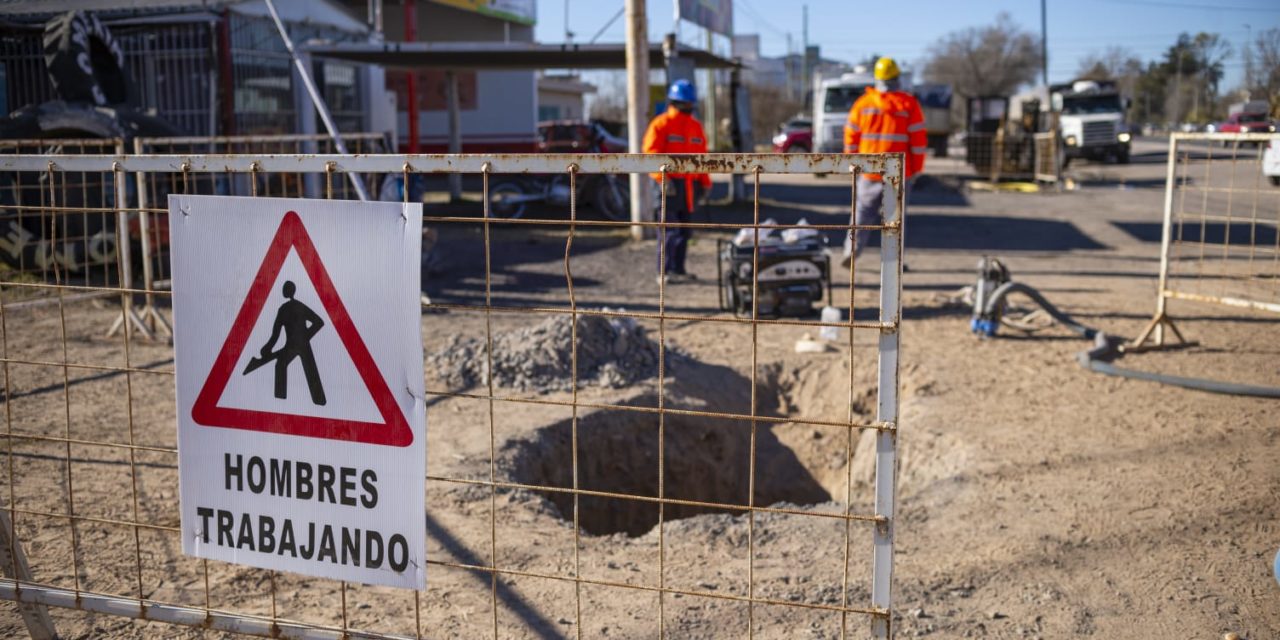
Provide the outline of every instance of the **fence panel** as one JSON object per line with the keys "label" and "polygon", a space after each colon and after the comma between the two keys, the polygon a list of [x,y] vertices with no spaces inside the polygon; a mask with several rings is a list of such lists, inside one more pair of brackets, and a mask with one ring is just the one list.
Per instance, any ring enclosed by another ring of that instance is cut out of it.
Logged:
{"label": "fence panel", "polygon": [[1193,301],[1273,313],[1280,312],[1280,190],[1271,182],[1280,178],[1266,176],[1264,164],[1270,164],[1273,174],[1280,173],[1280,134],[1225,134],[1175,133],[1170,136],[1165,202],[1161,236],[1161,256],[1156,314],[1130,348],[1145,348],[1150,339],[1157,347],[1166,345],[1166,328],[1182,341],[1168,311],[1170,300]]}
{"label": "fence panel", "polygon": [[[164,214],[162,192],[191,193],[248,179],[250,196],[306,195],[287,175],[321,175],[324,197],[335,197],[348,172],[366,176],[477,173],[481,196],[459,210],[429,210],[426,220],[457,244],[454,287],[424,309],[424,329],[432,342],[469,331],[478,345],[464,363],[483,359],[481,372],[497,372],[506,340],[496,327],[567,318],[567,329],[550,340],[567,348],[566,385],[543,393],[505,385],[492,373],[461,390],[428,376],[428,407],[444,407],[429,411],[428,527],[428,590],[406,592],[266,571],[181,556],[177,508],[172,351],[167,343],[141,340],[133,324],[108,341],[92,328],[104,310],[68,298],[80,288],[59,268],[37,281],[17,279],[0,283],[0,357],[5,377],[4,509],[31,565],[29,580],[13,565],[0,580],[0,599],[271,637],[595,637],[603,625],[627,635],[685,636],[695,628],[748,637],[792,637],[803,615],[843,636],[891,637],[897,454],[902,241],[905,218],[901,160],[895,155],[445,155],[179,154],[174,155],[0,155],[0,173],[21,184],[55,184],[37,210],[43,218],[79,214],[84,207],[64,186],[80,173],[103,185],[141,184],[149,199],[112,205],[130,213]],[[728,313],[688,303],[663,278],[653,285],[651,253],[645,252],[625,284],[656,288],[656,303],[601,287],[576,272],[601,247],[611,248],[610,260],[633,259],[623,240],[631,223],[583,217],[576,197],[519,219],[495,219],[493,186],[500,176],[564,176],[575,195],[579,181],[595,175],[657,173],[663,194],[672,189],[668,176],[692,171],[746,175],[755,195],[749,212],[724,221],[675,219],[664,196],[655,219],[637,224],[656,233],[684,229],[735,237],[744,313]],[[770,294],[761,269],[784,231],[845,236],[859,228],[882,233],[878,273],[838,294],[842,320],[765,317]],[[805,227],[771,222],[760,190],[769,173],[848,175],[852,213],[861,173],[885,173],[884,223],[855,228],[848,219]],[[821,389],[836,389],[835,415],[796,413],[770,405],[766,356],[784,331],[842,331],[836,372],[847,370],[847,380],[822,379]],[[624,401],[585,384],[579,366],[598,323],[616,327],[646,327],[657,336],[653,378],[635,384],[649,394]],[[822,499],[799,507],[768,493],[808,472],[787,473],[776,432],[789,424],[836,435],[822,455],[845,465]],[[691,534],[676,518],[708,513],[724,515],[705,544],[735,550],[733,585],[719,562],[687,558]],[[726,366],[697,365],[695,355],[671,349],[670,336],[691,326],[717,331],[728,354]],[[548,294],[536,299],[509,282],[523,268],[509,254],[551,238],[551,274],[533,280]],[[739,375],[746,390],[742,405],[705,403],[685,397],[700,386],[727,386]],[[167,307],[169,291],[140,280],[111,286],[124,305],[145,296]],[[852,460],[866,433],[873,470],[864,493],[856,490]],[[739,442],[741,458],[716,464],[689,455],[712,451],[717,442]],[[637,514],[651,516],[640,532],[600,532],[611,520]],[[629,425],[637,426],[608,456],[588,448]],[[55,291],[56,306],[17,308],[34,291]],[[779,536],[801,549],[799,557],[779,555]],[[462,455],[464,436],[477,438],[480,454]],[[861,411],[862,364],[872,401]],[[733,481],[723,492],[703,487]],[[564,419],[541,428],[550,414]]]}
{"label": "fence panel", "polygon": [[972,132],[965,134],[966,146],[966,162],[973,166],[976,174],[994,182],[1002,180],[1020,180],[1039,179],[1041,166],[1038,153],[1041,149],[1039,134],[1034,136],[1023,134],[1007,134],[1002,131],[991,133]]}
{"label": "fence panel", "polygon": [[[51,288],[33,287],[24,291],[24,299],[10,298],[10,304],[22,306],[49,304],[60,296],[80,299],[115,295],[111,289],[122,283],[120,234],[136,237],[137,231],[126,218],[117,214],[118,187],[110,175],[95,171],[65,172],[50,169],[45,172],[5,172],[0,178],[0,282],[44,283],[53,279],[57,270],[63,284],[76,289],[59,291]],[[122,142],[117,139],[64,139],[60,140],[0,140],[0,155],[35,154],[49,157],[88,154],[117,154],[122,152]],[[55,200],[61,204],[57,209],[50,208]]]}
{"label": "fence panel", "polygon": [[[167,198],[170,193],[185,193],[205,195],[253,195],[260,193],[284,197],[320,197],[327,187],[335,198],[352,199],[356,198],[350,180],[331,181],[323,174],[302,172],[263,172],[255,170],[246,173],[178,172],[154,173],[139,172],[135,174],[139,227],[148,231],[141,233],[141,276],[144,289],[169,288],[168,221]],[[245,156],[260,154],[332,154],[337,150],[331,137],[321,134],[289,134],[291,135],[157,137],[135,138],[131,152],[138,154],[239,154]],[[380,154],[388,151],[385,135],[376,133],[348,133],[341,136],[350,154]],[[153,295],[144,298],[143,313],[149,330],[171,333],[163,317],[155,309]],[[367,193],[378,194],[380,175],[360,175]]]}
{"label": "fence panel", "polygon": [[1057,132],[1044,132],[1033,134],[1034,154],[1034,180],[1038,182],[1057,183],[1061,182],[1064,156],[1064,152],[1060,145],[1059,137]]}

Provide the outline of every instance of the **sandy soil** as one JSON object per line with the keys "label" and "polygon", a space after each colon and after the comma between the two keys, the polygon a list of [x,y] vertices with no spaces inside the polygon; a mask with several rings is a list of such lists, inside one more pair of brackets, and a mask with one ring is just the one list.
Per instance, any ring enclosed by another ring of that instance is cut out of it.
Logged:
{"label": "sandy soil", "polygon": [[[1153,311],[1164,166],[1157,145],[1147,145],[1128,167],[1078,164],[1082,190],[1031,195],[965,192],[955,162],[938,162],[909,209],[904,319],[894,632],[901,637],[1220,637],[1229,630],[1251,639],[1280,637],[1280,591],[1269,567],[1280,543],[1280,427],[1275,401],[1215,395],[1088,373],[1073,361],[1087,343],[1062,330],[982,341],[969,334],[967,312],[947,297],[972,280],[979,255],[999,255],[1014,273],[1083,321],[1117,335],[1135,336]],[[565,493],[491,489],[457,479],[571,487],[571,408],[496,401],[437,395],[428,408],[428,556],[428,587],[416,601],[411,593],[348,584],[327,581],[208,563],[210,606],[336,626],[345,616],[353,628],[437,637],[488,637],[495,625],[506,638],[592,637],[654,637],[660,602],[655,592],[547,579],[575,573],[593,581],[684,590],[661,599],[661,620],[670,637],[829,638],[866,635],[864,616],[705,597],[725,594],[820,605],[869,606],[871,525],[849,525],[848,591],[843,593],[846,524],[821,514],[871,512],[870,439],[841,429],[783,422],[756,431],[756,502],[804,513],[754,515],[668,505],[661,530],[652,503],[584,497],[578,503],[582,532],[575,537]],[[88,516],[73,532],[62,519],[19,514],[16,525],[38,581],[199,607],[207,602],[201,562],[181,556],[175,532],[118,525],[134,519],[164,528],[177,526],[175,455],[164,452],[133,452],[120,447],[8,440],[0,496],[24,510]],[[125,376],[72,368],[66,396],[61,366],[64,356],[62,318],[48,310],[15,312],[4,318],[8,425],[14,432],[160,447],[175,446],[170,347],[102,338],[112,308],[88,302],[67,306],[65,358],[74,363],[147,369]],[[863,334],[829,354],[796,355],[792,347],[804,328],[769,326],[757,330],[754,372],[751,327],[709,322],[643,323],[686,356],[669,362],[663,406],[737,412],[757,411],[791,420],[842,420],[848,408],[869,419],[876,400],[874,336]],[[1195,348],[1127,357],[1132,368],[1280,385],[1275,317],[1182,302],[1172,308]],[[750,472],[750,424],[670,415],[663,424],[666,496],[701,501],[746,502]],[[654,415],[606,408],[578,411],[580,485],[587,489],[657,495],[658,424]],[[580,231],[572,246],[578,305],[657,311],[652,242],[632,243],[615,233]],[[495,230],[494,303],[517,306],[566,306],[563,228]],[[482,239],[476,226],[442,228],[443,264],[425,285],[437,302],[483,302]],[[847,183],[806,177],[766,178],[763,215],[832,223],[847,214]],[[53,609],[59,631],[67,637],[202,637],[222,634]],[[710,314],[716,307],[714,234],[706,233],[692,247],[690,265],[701,281],[668,288],[667,311]],[[423,316],[423,339],[430,354],[451,334],[483,336],[484,316],[457,311]],[[622,389],[583,388],[582,403],[657,406],[658,386],[651,380]],[[875,317],[878,255],[874,249],[857,264],[856,318]],[[0,635],[24,633],[14,605],[0,602]],[[494,314],[496,332],[534,324],[545,316]],[[836,302],[847,307],[848,270],[836,270]],[[485,566],[495,562],[506,571],[499,579],[456,565]],[[716,219],[745,220],[749,211],[720,211]],[[429,372],[427,389],[445,389]],[[538,396],[567,402],[570,393]]]}

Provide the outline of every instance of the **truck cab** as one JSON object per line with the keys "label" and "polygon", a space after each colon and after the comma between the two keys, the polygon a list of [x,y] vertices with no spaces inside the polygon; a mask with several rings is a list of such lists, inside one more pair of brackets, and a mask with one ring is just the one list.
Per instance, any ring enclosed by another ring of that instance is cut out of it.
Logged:
{"label": "truck cab", "polygon": [[1059,125],[1067,158],[1084,157],[1097,160],[1112,158],[1122,164],[1128,164],[1130,156],[1130,134],[1125,123],[1125,102],[1112,82],[1102,82],[1085,80],[1065,85],[1054,85],[1050,87],[1050,104],[1053,110],[1059,114]]}
{"label": "truck cab", "polygon": [[1066,159],[1085,157],[1096,160],[1114,159],[1121,164],[1129,163],[1131,135],[1125,122],[1126,100],[1121,97],[1114,82],[1083,80],[1070,83],[1036,87],[1011,98],[1009,118],[1012,125],[1026,133],[1058,131]]}
{"label": "truck cab", "polygon": [[[820,153],[839,153],[843,151],[843,129],[852,105],[867,89],[875,84],[874,76],[864,65],[858,65],[853,72],[844,74],[837,78],[817,79],[813,102],[813,151]],[[908,74],[903,73],[904,81]]]}
{"label": "truck cab", "polygon": [[[874,75],[863,65],[858,65],[853,72],[844,74],[837,78],[820,79],[816,81],[812,138],[812,151],[822,153],[838,153],[843,151],[843,129],[852,105],[868,88],[875,85]],[[926,125],[928,143],[935,156],[942,157],[947,154],[947,140],[951,131],[950,112],[952,93],[950,85],[941,84],[912,85],[910,71],[904,67],[901,74],[900,90],[913,94],[919,100]]]}

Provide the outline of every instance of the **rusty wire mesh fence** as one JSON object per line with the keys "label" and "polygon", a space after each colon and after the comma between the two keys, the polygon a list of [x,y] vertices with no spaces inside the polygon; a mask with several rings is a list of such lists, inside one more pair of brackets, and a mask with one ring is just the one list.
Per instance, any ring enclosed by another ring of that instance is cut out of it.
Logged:
{"label": "rusty wire mesh fence", "polygon": [[1007,135],[1003,130],[992,133],[973,132],[965,134],[966,146],[966,160],[978,175],[995,182],[1002,180],[1021,180],[1032,179],[1035,171],[1035,158],[1036,146],[1031,136],[1021,135]]}
{"label": "rusty wire mesh fence", "polygon": [[[245,173],[180,172],[160,173],[139,172],[130,178],[131,194],[138,209],[137,227],[148,231],[139,233],[140,258],[136,270],[144,290],[167,289],[170,285],[170,257],[168,249],[168,211],[165,205],[168,195],[176,193],[203,195],[248,195],[270,193],[277,197],[322,197],[326,192],[334,198],[355,199],[350,179],[326,185],[322,174],[299,171],[270,173],[252,170]],[[158,154],[237,154],[248,156],[263,154],[331,154],[336,152],[334,141],[326,134],[291,134],[285,135],[240,136],[141,137],[134,139],[131,152],[139,155]],[[387,153],[386,136],[376,133],[346,133],[341,136],[349,154]],[[171,333],[163,315],[155,313],[154,297],[148,294],[143,298],[140,316],[145,321],[144,330]],[[357,175],[368,193],[378,193],[378,175]]]}
{"label": "rusty wire mesh fence", "polygon": [[[55,269],[61,270],[65,281],[85,285],[119,286],[118,224],[121,220],[114,211],[117,186],[108,172],[34,172],[0,174],[0,257],[0,266],[6,281],[25,281],[33,284],[50,282]],[[61,140],[0,140],[0,154],[58,155],[117,154],[122,151],[122,141],[115,139],[65,139]],[[12,297],[11,303],[17,305],[40,305],[55,301],[56,293],[52,288],[31,287],[21,300]],[[53,209],[55,195],[63,197],[64,207]],[[81,297],[101,296],[101,292],[83,291]],[[125,229],[125,233],[136,233],[136,229]]]}
{"label": "rusty wire mesh fence", "polygon": [[1169,312],[1170,300],[1191,301],[1271,313],[1280,312],[1280,192],[1267,174],[1268,165],[1272,174],[1280,174],[1280,134],[1194,134],[1176,133],[1171,135],[1168,158],[1156,314],[1133,344],[1136,349],[1145,346],[1150,339],[1156,347],[1166,345],[1166,329],[1182,340]]}
{"label": "rusty wire mesh fence", "polygon": [[[428,591],[401,591],[236,566],[182,556],[178,510],[172,347],[143,320],[106,337],[103,324],[142,307],[166,315],[171,294],[152,277],[127,281],[121,259],[99,280],[84,280],[55,260],[46,271],[8,271],[0,281],[0,358],[4,375],[4,547],[0,598],[20,603],[32,629],[45,606],[105,614],[122,626],[132,619],[258,635],[315,638],[598,636],[601,623],[632,635],[685,636],[689,616],[704,615],[714,634],[790,638],[805,614],[836,637],[890,637],[898,420],[901,267],[904,208],[899,155],[777,155],[651,156],[629,155],[438,156],[197,153],[173,155],[0,154],[0,176],[41,196],[5,203],[5,216],[20,210],[47,223],[55,246],[66,231],[59,218],[105,215],[121,246],[136,221],[164,216],[169,193],[231,193],[261,197],[306,196],[306,181],[318,180],[321,198],[347,197],[346,177],[465,173],[480,196],[446,210],[427,210],[426,224],[454,249],[452,286],[423,309],[428,354],[456,332],[475,335],[481,377],[468,388],[428,378],[428,543]],[[860,173],[886,174],[884,223],[865,227],[882,233],[878,265],[834,294],[842,319],[765,317],[762,272],[773,238],[794,230],[842,237],[855,229],[844,212],[830,224],[773,224],[760,190],[771,174],[845,174],[852,213]],[[574,194],[568,204],[510,220],[494,217],[492,186],[503,176],[565,176],[573,195],[584,176],[655,172],[665,196],[674,176],[691,171],[745,175],[751,202],[730,219],[674,219],[663,196],[653,219],[631,224],[584,215]],[[733,237],[741,253],[743,314],[689,303],[664,280],[653,281],[653,246],[639,254],[626,252],[632,225],[657,233],[680,228]],[[767,360],[786,330],[840,330],[837,376],[819,381],[818,394],[840,409],[836,415],[788,411],[770,403]],[[643,394],[623,399],[584,384],[581,363],[593,322],[646,327],[656,343],[656,369]],[[504,349],[503,326],[524,330],[545,318],[567,319],[568,384],[547,393],[503,385],[495,374]],[[795,505],[783,487],[792,482],[774,430],[786,423],[824,434],[823,458],[843,463],[825,499]],[[648,303],[592,285],[593,278],[575,274],[601,246],[617,252],[656,293]],[[718,513],[722,536],[743,538],[730,559],[690,562],[684,517]],[[519,269],[506,258],[516,247],[549,243],[555,274],[535,281],[548,295],[536,298],[508,284]],[[723,366],[702,365],[670,344],[670,335],[693,325],[724,335]],[[689,386],[726,386],[739,377],[745,388],[740,405],[690,401]],[[737,438],[742,468],[713,468],[689,455]],[[853,457],[863,441],[868,442],[869,483],[854,482]],[[631,423],[654,439],[623,437],[611,450],[592,448]],[[80,629],[85,619],[61,612],[58,623]],[[111,296],[108,306],[77,297],[89,292]],[[476,455],[465,455],[464,436],[481,443]],[[53,303],[23,307],[37,293]],[[780,537],[797,550],[779,552]]]}

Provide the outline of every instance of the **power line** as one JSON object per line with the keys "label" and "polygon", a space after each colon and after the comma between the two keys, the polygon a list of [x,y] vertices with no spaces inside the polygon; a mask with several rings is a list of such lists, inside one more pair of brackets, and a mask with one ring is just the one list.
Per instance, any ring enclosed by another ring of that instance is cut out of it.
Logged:
{"label": "power line", "polygon": [[762,27],[780,37],[787,38],[788,34],[774,26],[766,19],[746,0],[740,0],[738,5],[747,11],[758,29]]}
{"label": "power line", "polygon": [[1156,0],[1109,0],[1110,3],[1183,9],[1219,11],[1242,11],[1272,13],[1280,13],[1280,9],[1276,8],[1245,7],[1187,3],[1177,2],[1168,2]]}

